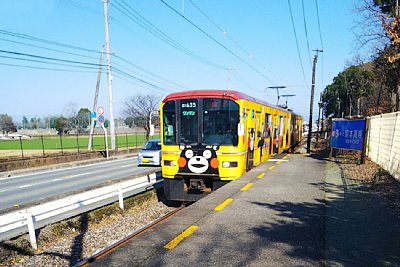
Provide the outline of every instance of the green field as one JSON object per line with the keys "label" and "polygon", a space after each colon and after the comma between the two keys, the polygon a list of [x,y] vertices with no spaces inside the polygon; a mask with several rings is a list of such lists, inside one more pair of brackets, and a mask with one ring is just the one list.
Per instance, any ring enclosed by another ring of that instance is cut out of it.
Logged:
{"label": "green field", "polygon": [[[29,139],[15,140],[0,140],[0,150],[21,150],[21,141],[22,143],[22,148],[25,150],[51,150],[70,149],[79,149],[83,150],[87,149],[89,136],[87,135],[74,136],[72,135],[65,135],[61,138],[58,136],[34,136]],[[145,140],[145,135],[142,133],[138,134],[124,134],[116,135],[116,144],[117,148],[130,148],[139,146],[140,147],[144,144]],[[93,149],[105,149],[105,140],[104,136],[96,135],[93,139]],[[159,136],[153,136],[149,139],[154,139],[159,138]],[[109,148],[111,143],[109,136],[108,140]]]}

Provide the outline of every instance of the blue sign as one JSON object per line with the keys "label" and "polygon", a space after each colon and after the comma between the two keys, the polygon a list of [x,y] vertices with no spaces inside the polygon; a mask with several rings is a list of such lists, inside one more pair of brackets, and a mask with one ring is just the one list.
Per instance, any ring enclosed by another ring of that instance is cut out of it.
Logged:
{"label": "blue sign", "polygon": [[346,149],[355,150],[363,150],[363,144],[365,132],[365,120],[333,120],[332,125],[331,147],[334,148]]}
{"label": "blue sign", "polygon": [[99,123],[103,124],[105,121],[105,119],[103,115],[100,115],[98,118]]}
{"label": "blue sign", "polygon": [[97,116],[96,112],[92,111],[94,112],[91,112],[91,118],[96,118]]}

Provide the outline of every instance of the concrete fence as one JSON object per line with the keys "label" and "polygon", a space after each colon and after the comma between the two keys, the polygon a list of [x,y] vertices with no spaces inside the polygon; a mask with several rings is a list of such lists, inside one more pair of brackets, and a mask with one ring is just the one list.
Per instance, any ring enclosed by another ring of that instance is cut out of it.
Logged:
{"label": "concrete fence", "polygon": [[369,126],[367,144],[367,156],[373,161],[378,164],[398,180],[400,179],[400,172],[399,168],[400,164],[400,111],[395,113],[391,113],[374,116],[369,118]]}

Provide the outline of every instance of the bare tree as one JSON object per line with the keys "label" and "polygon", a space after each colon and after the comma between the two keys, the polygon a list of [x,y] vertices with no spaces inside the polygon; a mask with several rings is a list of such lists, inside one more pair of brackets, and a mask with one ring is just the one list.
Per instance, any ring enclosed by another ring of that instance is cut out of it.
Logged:
{"label": "bare tree", "polygon": [[161,96],[156,95],[152,94],[142,95],[141,94],[134,96],[130,97],[124,102],[123,113],[126,117],[133,117],[135,120],[135,125],[139,126],[144,128],[146,132],[146,140],[150,139],[149,138],[150,130],[150,117],[154,111],[159,109],[159,105],[161,100]]}

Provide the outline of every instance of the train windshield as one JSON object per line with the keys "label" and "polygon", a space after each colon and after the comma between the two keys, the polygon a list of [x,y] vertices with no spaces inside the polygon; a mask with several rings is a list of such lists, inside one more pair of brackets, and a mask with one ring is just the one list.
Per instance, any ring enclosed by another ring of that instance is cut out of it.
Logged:
{"label": "train windshield", "polygon": [[238,131],[237,129],[239,121],[239,108],[238,104],[233,101],[225,99],[203,99],[203,131],[202,140],[204,144],[211,145],[238,145]]}
{"label": "train windshield", "polygon": [[183,144],[190,145],[198,144],[213,145],[238,145],[239,105],[232,100],[213,98],[206,98],[202,99],[184,99],[166,102],[163,108],[163,140],[165,145]]}

